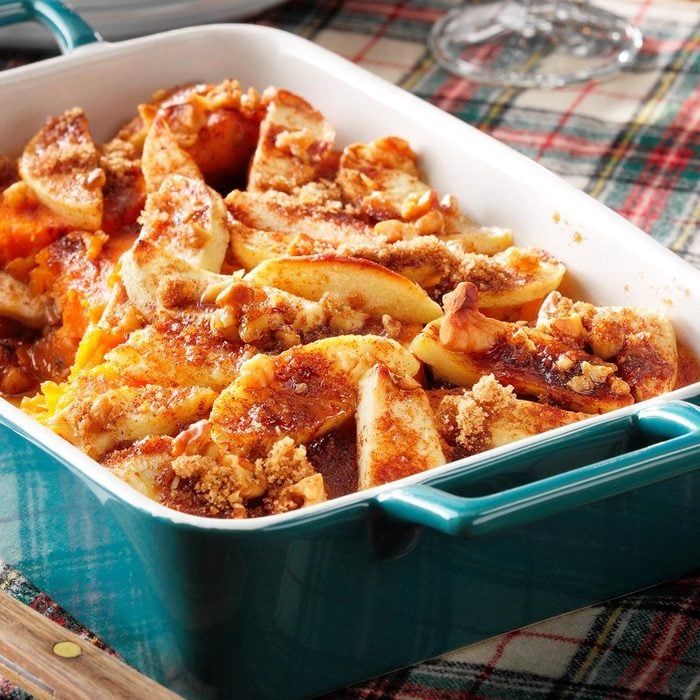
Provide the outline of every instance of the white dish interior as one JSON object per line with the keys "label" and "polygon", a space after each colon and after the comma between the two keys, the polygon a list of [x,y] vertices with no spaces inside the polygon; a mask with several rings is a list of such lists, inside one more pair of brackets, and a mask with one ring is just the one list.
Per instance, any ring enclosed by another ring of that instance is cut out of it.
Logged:
{"label": "white dish interior", "polygon": [[[218,25],[181,30],[126,42],[83,47],[71,55],[0,74],[0,94],[9,108],[0,113],[0,153],[16,153],[48,116],[77,105],[86,109],[96,140],[106,140],[155,89],[193,81],[213,82],[232,77],[261,89],[272,83],[296,91],[318,107],[337,128],[340,145],[394,133],[407,139],[418,153],[430,183],[442,193],[456,194],[463,208],[479,222],[513,228],[518,246],[540,246],[562,259],[570,271],[564,284],[567,292],[598,304],[635,304],[668,310],[680,338],[700,357],[700,324],[698,320],[700,273],[621,217],[530,160],[440,110],[311,43],[282,31],[249,25]],[[302,516],[364,499],[393,484],[339,498],[303,511],[245,521],[211,520],[172,511],[138,494],[85,455],[2,400],[0,414],[37,437],[55,453],[105,487],[139,507],[169,520],[220,529],[249,529]],[[700,394],[700,382],[663,398],[681,398]],[[394,483],[409,484],[426,478],[423,473]],[[634,414],[640,404],[621,411]],[[429,473],[457,468],[451,464]],[[568,426],[556,432],[576,430],[579,426]]]}

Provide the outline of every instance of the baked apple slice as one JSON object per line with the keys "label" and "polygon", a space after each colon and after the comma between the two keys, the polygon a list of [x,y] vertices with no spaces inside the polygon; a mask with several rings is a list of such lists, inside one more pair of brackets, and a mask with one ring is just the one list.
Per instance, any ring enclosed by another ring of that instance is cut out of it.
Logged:
{"label": "baked apple slice", "polygon": [[386,365],[397,377],[414,376],[419,368],[419,363],[408,351],[394,341],[374,336],[355,336],[349,335],[325,339],[290,349],[276,356],[258,355],[242,365],[239,376],[216,400],[211,415],[212,439],[223,453],[234,453],[257,457],[268,451],[280,435],[289,436],[297,443],[305,443],[336,428],[353,415],[357,405],[357,386],[362,376],[370,367],[379,362]]}
{"label": "baked apple slice", "polygon": [[226,204],[234,219],[250,228],[268,231],[283,232],[292,236],[303,235],[315,240],[337,244],[356,236],[374,236],[373,228],[360,218],[348,211],[340,201],[336,200],[319,201],[313,197],[307,200],[298,194],[292,195],[279,191],[256,192],[246,192],[235,190],[226,196]]}
{"label": "baked apple slice", "polygon": [[103,210],[103,195],[102,190],[105,180],[105,174],[99,164],[99,154],[90,134],[87,119],[81,109],[74,108],[57,117],[50,118],[43,127],[27,144],[19,162],[19,172],[23,180],[32,190],[40,202],[74,228],[93,231],[101,227]]}
{"label": "baked apple slice", "polygon": [[159,310],[166,309],[183,308],[198,303],[202,295],[210,285],[230,282],[231,276],[218,274],[195,267],[179,258],[173,256],[146,240],[137,240],[133,247],[121,256],[120,263],[120,276],[130,302],[148,319],[154,318]]}
{"label": "baked apple slice", "polygon": [[209,388],[197,387],[164,387],[155,385],[135,386],[110,386],[109,382],[92,373],[72,382],[62,399],[66,406],[57,412],[46,422],[49,427],[90,456],[96,459],[118,446],[128,444],[150,435],[175,435],[184,427],[207,416],[216,397],[216,393]]}
{"label": "baked apple slice", "polygon": [[398,137],[388,136],[366,144],[358,143],[346,147],[342,153],[337,180],[341,188],[344,200],[359,211],[363,217],[378,223],[375,229],[376,234],[387,235],[390,240],[406,239],[419,235],[434,235],[451,239],[467,252],[493,254],[512,245],[512,233],[508,229],[478,226],[461,211],[455,197],[448,195],[441,198],[424,180],[419,170],[417,156],[406,141]]}
{"label": "baked apple slice", "polygon": [[286,256],[290,254],[290,247],[294,240],[294,235],[275,231],[268,231],[251,228],[235,220],[230,222],[231,249],[238,264],[247,271],[251,270],[264,261],[273,258]]}
{"label": "baked apple slice", "polygon": [[465,280],[474,284],[478,288],[480,308],[493,311],[517,307],[543,298],[560,285],[567,268],[551,255],[540,249],[511,247],[493,256],[475,255],[466,256],[464,268]]}
{"label": "baked apple slice", "polygon": [[38,295],[32,292],[27,284],[21,282],[5,272],[0,272],[0,317],[12,319],[29,328],[36,329],[44,328],[57,318],[57,312],[51,299],[42,294]]}
{"label": "baked apple slice", "polygon": [[359,382],[357,414],[357,435],[359,488],[364,489],[392,481],[445,464],[445,459],[428,397],[421,385],[410,377],[395,377],[384,364],[377,364],[370,369]]}
{"label": "baked apple slice", "polygon": [[173,438],[169,436],[150,436],[137,441],[129,447],[115,450],[107,454],[101,464],[137,491],[156,501],[161,501],[163,475],[169,471],[173,460],[172,453]]}
{"label": "baked apple slice", "polygon": [[142,226],[139,238],[159,247],[174,257],[182,260],[194,267],[213,272],[220,272],[230,241],[227,210],[220,195],[200,180],[178,175],[169,175],[163,181],[158,191],[149,195],[141,218]]}
{"label": "baked apple slice", "polygon": [[250,270],[264,260],[287,255],[311,254],[332,251],[339,245],[350,240],[366,238],[376,238],[372,231],[372,227],[345,209],[340,201],[332,198],[336,195],[332,188],[328,199],[325,192],[319,197],[317,192],[307,196],[300,192],[293,195],[275,191],[257,192],[243,192],[235,190],[226,197],[226,204],[233,220],[231,227],[231,243],[233,252],[237,260],[245,269]]}
{"label": "baked apple slice", "polygon": [[598,307],[586,302],[575,302],[553,291],[543,303],[537,319],[537,328],[572,344],[580,344],[601,359],[613,361],[618,366],[619,374],[630,386],[636,401],[641,401],[671,391],[676,387],[679,363],[677,343],[673,326],[665,313],[652,309],[632,307]]}
{"label": "baked apple slice", "polygon": [[257,192],[271,189],[286,192],[331,173],[334,168],[333,146],[335,138],[335,130],[323,115],[302,98],[286,90],[276,89],[270,94],[266,92],[265,97],[269,99],[266,114],[260,126],[259,140],[251,163],[247,190]]}
{"label": "baked apple slice", "polygon": [[466,252],[457,243],[430,235],[391,241],[354,238],[337,247],[337,252],[342,255],[370,260],[406,276],[429,292],[435,298],[439,294],[453,290],[460,282],[470,282],[478,288],[480,306],[494,314],[502,314],[531,302],[540,300],[559,285],[566,271],[565,265],[541,249],[511,247],[492,256]]}
{"label": "baked apple slice", "polygon": [[142,168],[146,187],[148,191],[155,191],[159,189],[164,179],[169,175],[178,174],[188,178],[203,180],[203,175],[194,159],[186,150],[182,148],[173,134],[166,120],[157,115],[148,129],[143,146],[142,159]]}
{"label": "baked apple slice", "polygon": [[270,286],[261,286],[248,281],[234,280],[225,285],[214,285],[203,296],[204,301],[213,302],[216,308],[210,313],[210,329],[216,334],[234,343],[247,343],[263,349],[285,349],[310,339],[315,335],[316,339],[329,329],[329,315],[321,304]]}
{"label": "baked apple slice", "polygon": [[356,238],[345,242],[338,246],[337,251],[341,255],[369,260],[401,274],[417,284],[430,293],[433,298],[439,298],[439,294],[452,290],[459,282],[464,280],[463,268],[465,255],[461,247],[443,240],[433,235],[426,235],[405,239],[399,239],[392,242],[383,237],[377,237],[373,240]]}
{"label": "baked apple slice", "polygon": [[164,386],[199,386],[221,391],[235,379],[243,362],[254,354],[254,348],[228,340],[210,328],[210,314],[192,312],[173,315],[165,314],[146,327],[132,331],[125,342],[107,352],[100,370],[122,378],[130,384],[158,384]]}
{"label": "baked apple slice", "polygon": [[450,448],[453,460],[503,445],[590,417],[588,413],[569,411],[550,405],[518,399],[512,386],[502,386],[491,373],[483,377],[469,390],[432,390],[428,392],[433,405],[440,434]]}
{"label": "baked apple slice", "polygon": [[616,366],[541,331],[519,324],[509,323],[486,317],[478,309],[478,292],[473,284],[463,283],[444,298],[445,317],[431,323],[412,342],[410,349],[416,356],[431,367],[436,377],[460,386],[470,387],[484,375],[492,373],[500,382],[512,385],[518,395],[535,397],[544,402],[558,405],[565,409],[590,413],[601,413],[632,404],[633,400],[628,384],[617,375]]}
{"label": "baked apple slice", "polygon": [[318,256],[278,258],[265,261],[246,275],[246,280],[257,284],[273,286],[304,298],[316,301],[329,294],[352,307],[371,315],[380,317],[385,314],[400,321],[423,324],[441,316],[441,308],[419,286],[405,277],[370,261],[331,255]]}
{"label": "baked apple slice", "polygon": [[368,297],[334,293],[330,284],[328,291],[322,291],[318,301],[308,299],[275,286],[258,284],[250,280],[235,279],[226,285],[213,285],[202,295],[202,303],[216,305],[210,313],[211,330],[234,343],[245,343],[270,353],[280,352],[294,345],[311,342],[322,338],[352,333],[360,335],[377,335],[391,338],[407,345],[423,327],[423,323],[402,321],[378,310]]}

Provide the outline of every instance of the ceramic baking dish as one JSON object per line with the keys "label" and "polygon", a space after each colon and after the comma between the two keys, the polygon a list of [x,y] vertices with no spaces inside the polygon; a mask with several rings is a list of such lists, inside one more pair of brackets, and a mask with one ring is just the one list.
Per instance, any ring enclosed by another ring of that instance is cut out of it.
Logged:
{"label": "ceramic baking dish", "polygon": [[[4,401],[0,401],[0,554],[146,673],[189,697],[303,697],[353,683],[532,622],[694,571],[700,564],[700,411],[691,401],[700,394],[700,383],[668,395],[377,488],[292,513],[244,521],[211,520],[171,511],[135,492],[82,453]],[[3,21],[37,18],[54,28],[70,55],[0,74],[0,152],[16,153],[48,115],[78,104],[85,108],[97,139],[106,139],[155,88],[196,80],[217,81],[229,76],[260,88],[272,83],[296,91],[318,106],[337,127],[341,143],[397,133],[412,142],[436,188],[456,195],[476,220],[514,228],[519,245],[541,245],[564,260],[570,269],[567,290],[599,303],[631,303],[668,308],[681,339],[700,355],[700,274],[629,223],[531,161],[467,125],[319,47],[285,32],[254,26],[221,25],[182,30],[116,44],[95,43],[90,30],[53,0],[15,5]]]}

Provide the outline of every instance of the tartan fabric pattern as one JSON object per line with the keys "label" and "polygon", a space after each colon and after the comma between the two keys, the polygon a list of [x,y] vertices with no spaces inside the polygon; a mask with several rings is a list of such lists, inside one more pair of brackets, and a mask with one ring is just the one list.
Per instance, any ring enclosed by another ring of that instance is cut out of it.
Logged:
{"label": "tartan fabric pattern", "polygon": [[607,700],[673,698],[697,698],[700,694],[700,578],[687,578],[637,594],[521,629],[336,694],[337,698],[400,698],[404,700],[423,698],[575,698],[583,700]]}
{"label": "tartan fabric pattern", "polygon": [[[432,23],[459,2],[400,0],[295,0],[252,20],[285,29],[317,42],[465,120],[529,156],[614,209],[691,262],[700,267],[700,3],[689,0],[601,0],[596,4],[633,20],[644,32],[645,44],[636,65],[616,77],[553,91],[505,89],[476,85],[454,77],[437,67],[425,45]],[[372,699],[579,698],[583,700],[675,698],[700,698],[700,576],[684,579],[518,630],[338,693],[332,697]],[[102,644],[19,574],[6,566],[0,568],[0,588],[98,644]],[[0,68],[43,58],[45,53],[18,54],[0,50]],[[25,700],[26,694],[0,679],[0,697]]]}

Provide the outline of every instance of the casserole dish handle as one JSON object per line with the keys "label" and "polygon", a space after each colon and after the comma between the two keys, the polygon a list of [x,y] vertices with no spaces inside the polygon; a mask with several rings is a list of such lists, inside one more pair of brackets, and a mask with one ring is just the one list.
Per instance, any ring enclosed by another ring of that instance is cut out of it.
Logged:
{"label": "casserole dish handle", "polygon": [[47,28],[56,40],[62,53],[68,53],[81,46],[101,41],[100,35],[87,24],[77,12],[59,0],[0,0],[0,26],[30,21],[38,22]]}
{"label": "casserole dish handle", "polygon": [[[375,502],[382,511],[391,517],[416,525],[428,526],[452,536],[478,536],[525,524],[690,472],[700,467],[700,408],[687,402],[676,401],[643,409],[632,418],[631,424],[645,442],[660,441],[628,453],[497,493],[473,498],[457,496],[427,485],[418,484],[391,490],[378,495]],[[551,440],[550,450],[565,455],[566,450],[575,449],[568,434]],[[515,452],[512,459],[519,459]]]}

